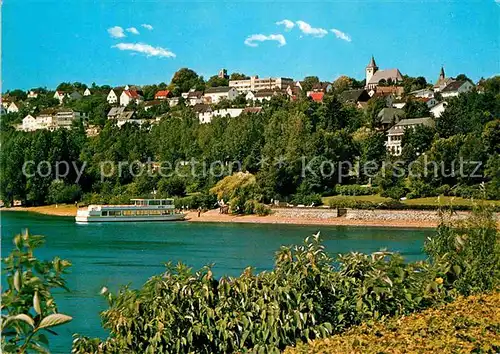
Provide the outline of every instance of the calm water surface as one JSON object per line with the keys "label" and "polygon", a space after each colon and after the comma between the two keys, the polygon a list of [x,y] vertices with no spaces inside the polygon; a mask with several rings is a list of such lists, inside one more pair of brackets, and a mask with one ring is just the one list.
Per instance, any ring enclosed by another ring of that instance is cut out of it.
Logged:
{"label": "calm water surface", "polygon": [[216,276],[228,275],[237,276],[246,266],[253,265],[257,271],[272,269],[274,252],[282,245],[299,244],[309,235],[320,230],[327,250],[331,255],[353,251],[369,253],[384,248],[402,253],[408,262],[425,258],[422,249],[424,238],[434,231],[430,230],[352,227],[245,224],[191,223],[184,222],[168,223],[120,223],[76,225],[73,218],[55,217],[19,212],[1,212],[2,257],[12,249],[12,236],[27,227],[32,233],[46,235],[46,245],[37,252],[38,259],[47,259],[57,256],[71,261],[73,265],[66,277],[71,293],[57,292],[56,297],[60,312],[73,316],[73,321],[57,329],[59,335],[51,339],[51,348],[53,353],[70,353],[73,332],[93,337],[106,335],[105,331],[101,329],[99,314],[106,306],[105,300],[98,293],[104,285],[114,292],[122,285],[130,284],[134,287],[139,287],[151,276],[162,272],[164,263],[170,261],[176,262],[181,261],[195,268],[199,268],[206,264],[215,263],[214,272]]}

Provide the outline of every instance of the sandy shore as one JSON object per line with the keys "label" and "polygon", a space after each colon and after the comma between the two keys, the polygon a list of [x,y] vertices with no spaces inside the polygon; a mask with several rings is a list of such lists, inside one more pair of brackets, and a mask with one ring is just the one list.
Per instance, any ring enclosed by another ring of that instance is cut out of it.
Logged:
{"label": "sandy shore", "polygon": [[18,211],[31,212],[48,215],[59,216],[76,216],[77,208],[75,205],[61,204],[58,205],[52,205],[32,207],[16,207],[0,209],[2,211]]}

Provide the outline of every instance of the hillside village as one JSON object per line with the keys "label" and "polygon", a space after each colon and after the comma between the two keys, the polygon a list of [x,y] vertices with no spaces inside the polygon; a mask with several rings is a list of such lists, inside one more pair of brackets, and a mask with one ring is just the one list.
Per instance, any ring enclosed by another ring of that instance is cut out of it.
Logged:
{"label": "hillside village", "polygon": [[365,79],[360,81],[343,76],[332,82],[322,82],[316,77],[308,77],[298,81],[291,78],[249,76],[238,74],[229,76],[225,68],[206,82],[190,69],[182,69],[177,72],[169,85],[164,84],[145,86],[128,85],[117,87],[63,83],[54,91],[39,88],[30,90],[26,93],[15,90],[2,95],[1,108],[5,120],[12,123],[15,129],[29,132],[44,129],[53,131],[60,128],[71,129],[74,121],[83,123],[88,136],[97,136],[106,120],[113,121],[119,126],[129,123],[140,124],[157,124],[161,119],[174,115],[177,107],[189,107],[201,124],[208,124],[217,116],[237,117],[243,114],[259,114],[275,98],[297,101],[305,99],[321,105],[326,97],[333,96],[343,104],[364,111],[376,105],[377,129],[386,131],[386,145],[388,152],[394,155],[401,155],[401,140],[406,128],[421,125],[433,126],[435,118],[439,118],[446,109],[449,100],[463,93],[472,91],[483,92],[481,81],[475,84],[463,74],[453,78],[447,76],[443,67],[434,83],[427,83],[424,77],[413,78],[403,75],[398,68],[380,69],[373,55],[365,69]]}

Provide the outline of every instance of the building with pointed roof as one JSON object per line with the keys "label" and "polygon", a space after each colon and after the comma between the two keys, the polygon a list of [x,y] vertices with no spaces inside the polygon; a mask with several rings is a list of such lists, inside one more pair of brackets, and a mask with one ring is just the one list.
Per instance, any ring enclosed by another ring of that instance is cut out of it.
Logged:
{"label": "building with pointed roof", "polygon": [[373,55],[370,61],[365,70],[366,76],[366,89],[372,89],[378,86],[382,82],[391,84],[395,84],[404,81],[401,72],[396,68],[394,69],[380,70],[375,61]]}
{"label": "building with pointed roof", "polygon": [[442,91],[445,87],[454,81],[453,78],[446,78],[445,74],[444,67],[441,67],[440,74],[437,81],[436,80],[436,84],[433,86],[434,92],[438,92]]}

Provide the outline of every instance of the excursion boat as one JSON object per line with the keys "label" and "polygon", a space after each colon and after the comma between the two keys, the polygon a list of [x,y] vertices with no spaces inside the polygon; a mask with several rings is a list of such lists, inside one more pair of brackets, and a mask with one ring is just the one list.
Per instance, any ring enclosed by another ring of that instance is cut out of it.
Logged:
{"label": "excursion boat", "polygon": [[75,219],[77,223],[98,222],[111,222],[134,221],[176,221],[185,219],[185,214],[176,212],[173,199],[131,199],[131,205],[90,205],[85,208],[78,209]]}

